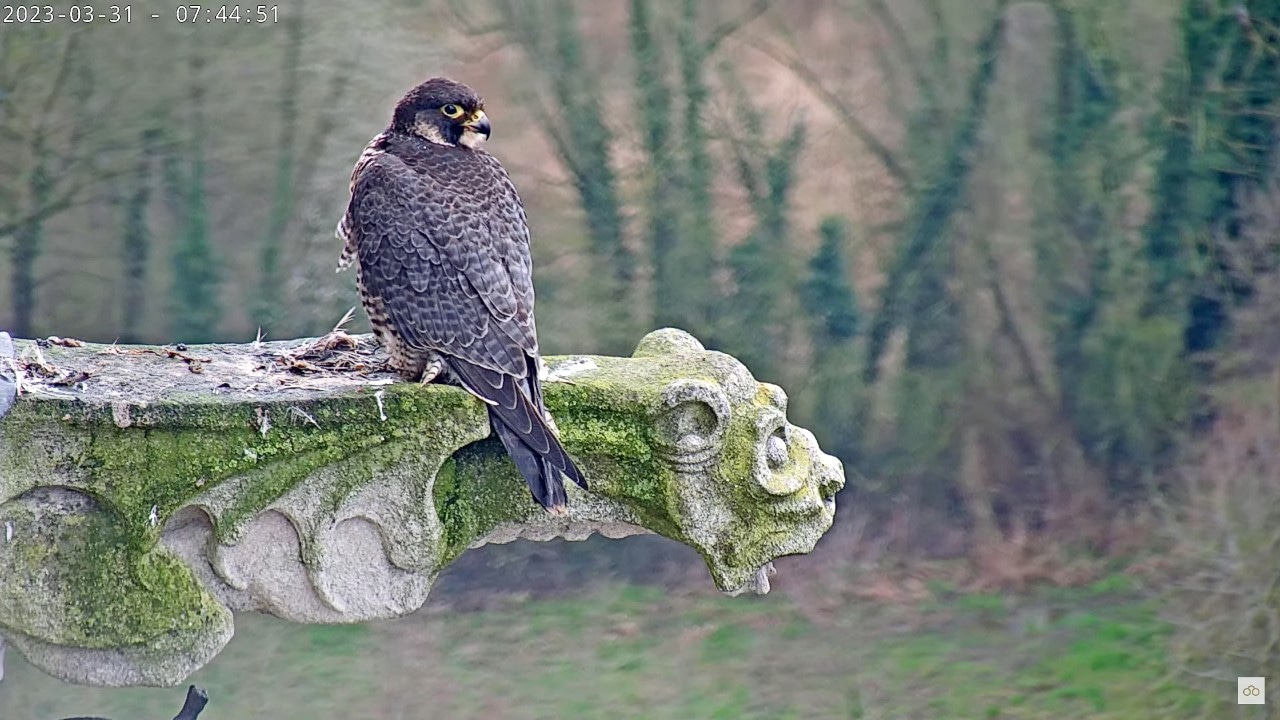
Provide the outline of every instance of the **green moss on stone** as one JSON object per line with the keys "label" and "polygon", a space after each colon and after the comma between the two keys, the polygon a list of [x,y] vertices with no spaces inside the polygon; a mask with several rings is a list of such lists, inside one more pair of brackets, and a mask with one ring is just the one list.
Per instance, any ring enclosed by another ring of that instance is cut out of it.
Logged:
{"label": "green moss on stone", "polygon": [[[380,408],[372,392],[358,392],[317,401],[225,404],[175,401],[129,409],[129,427],[119,427],[110,407],[59,401],[22,402],[4,422],[0,445],[29,451],[38,431],[63,435],[45,439],[68,454],[70,485],[97,500],[101,510],[85,516],[68,516],[45,542],[22,542],[21,567],[11,569],[7,577],[32,577],[37,568],[58,573],[48,580],[60,590],[52,606],[15,598],[10,607],[39,607],[46,618],[60,616],[63,620],[39,630],[18,617],[3,618],[20,631],[58,643],[87,648],[123,647],[175,632],[196,630],[227,612],[204,591],[184,565],[155,544],[171,514],[231,476],[254,475],[219,516],[215,529],[221,542],[275,500],[320,469],[353,457],[336,483],[327,488],[326,506],[331,510],[405,452],[436,455],[487,424],[482,404],[455,388],[406,384],[386,387]],[[48,481],[40,477],[20,477],[0,458],[0,504]],[[20,592],[21,584],[3,583],[0,592]],[[263,412],[271,425],[261,433]],[[65,607],[65,614],[53,613],[51,607]]]}
{"label": "green moss on stone", "polygon": [[158,547],[138,557],[124,524],[107,512],[34,512],[20,508],[10,509],[4,520],[21,533],[17,541],[8,543],[0,565],[6,579],[20,578],[24,581],[0,583],[0,604],[16,614],[3,618],[18,631],[63,645],[88,648],[117,648],[157,641],[183,634],[200,634],[229,621],[227,611],[206,593],[185,565]]}
{"label": "green moss on stone", "polygon": [[650,410],[659,390],[667,382],[650,377],[635,384],[620,384],[605,390],[601,385],[613,385],[613,381],[548,386],[546,402],[554,417],[572,419],[561,425],[561,438],[569,452],[585,466],[592,492],[623,501],[646,527],[674,539],[683,538],[678,528],[671,520],[667,502],[674,494],[670,484],[678,481],[677,476],[654,454],[655,440]]}
{"label": "green moss on stone", "polygon": [[444,527],[444,542],[443,563],[450,563],[473,543],[503,522],[516,522],[535,509],[524,482],[506,455],[495,453],[492,444],[501,444],[492,439],[465,446],[448,460],[436,480],[433,490],[435,507]]}
{"label": "green moss on stone", "polygon": [[89,516],[80,537],[64,535],[61,540],[64,550],[59,561],[66,580],[63,586],[71,621],[65,624],[65,644],[89,648],[110,648],[138,644],[168,635],[197,633],[219,621],[225,622],[227,611],[204,591],[188,568],[165,551],[156,549],[139,556],[131,554],[120,523],[105,515]]}
{"label": "green moss on stone", "polygon": [[[81,487],[120,515],[135,546],[152,544],[163,521],[197,495],[230,477],[264,469],[221,522],[233,525],[263,509],[316,470],[397,438],[413,438],[425,452],[436,438],[450,439],[461,430],[483,421],[483,405],[454,388],[405,384],[386,388],[381,407],[387,418],[384,422],[372,393],[359,393],[320,401],[220,407],[216,404],[162,403],[129,411],[133,425],[121,429],[114,424],[110,409],[54,402],[24,403],[18,409],[30,411],[31,416],[6,419],[24,428],[55,421],[71,434],[81,430],[89,435],[86,451],[74,461],[88,481]],[[351,473],[331,501],[334,506],[371,476],[372,467]],[[161,522],[153,526],[149,520],[153,506]],[[261,430],[263,416],[271,423],[265,434]],[[28,438],[14,437],[5,443],[23,443]]]}

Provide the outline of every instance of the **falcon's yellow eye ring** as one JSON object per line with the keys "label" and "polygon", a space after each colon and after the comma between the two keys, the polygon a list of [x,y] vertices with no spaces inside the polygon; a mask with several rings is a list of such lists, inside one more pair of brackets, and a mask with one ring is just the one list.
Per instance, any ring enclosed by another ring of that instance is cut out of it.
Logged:
{"label": "falcon's yellow eye ring", "polygon": [[456,119],[462,116],[464,112],[462,108],[455,104],[445,104],[441,109],[442,114],[448,118],[452,119]]}

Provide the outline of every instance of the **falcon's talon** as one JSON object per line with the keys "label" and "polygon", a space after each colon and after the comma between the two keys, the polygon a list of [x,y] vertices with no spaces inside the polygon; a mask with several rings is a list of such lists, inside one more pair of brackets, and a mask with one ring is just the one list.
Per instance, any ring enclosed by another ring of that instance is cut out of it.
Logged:
{"label": "falcon's talon", "polygon": [[444,369],[444,363],[442,358],[437,353],[425,366],[419,381],[420,384],[425,385],[430,383],[437,379],[442,373]]}
{"label": "falcon's talon", "polygon": [[409,91],[396,105],[389,125],[366,146],[351,174],[349,204],[334,233],[344,241],[339,264],[357,266],[357,286],[375,336],[397,372],[426,385],[443,375],[487,404],[490,424],[525,479],[535,500],[550,512],[565,514],[564,476],[585,488],[586,479],[559,441],[554,420],[536,421],[545,412],[539,381],[529,373],[531,361],[553,382],[559,381],[540,364],[534,318],[534,293],[527,221],[519,196],[501,162],[480,148],[492,130],[481,99],[471,88],[444,78],[432,78]]}

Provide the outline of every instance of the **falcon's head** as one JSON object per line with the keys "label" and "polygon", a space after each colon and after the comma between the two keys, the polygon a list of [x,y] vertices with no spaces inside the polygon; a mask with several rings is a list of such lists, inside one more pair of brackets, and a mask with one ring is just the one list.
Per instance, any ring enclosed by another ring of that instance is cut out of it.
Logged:
{"label": "falcon's head", "polygon": [[490,124],[483,109],[483,99],[470,87],[445,78],[439,77],[428,80],[409,91],[396,105],[392,120],[392,129],[404,133],[414,134],[432,143],[456,147],[477,148],[490,136]]}

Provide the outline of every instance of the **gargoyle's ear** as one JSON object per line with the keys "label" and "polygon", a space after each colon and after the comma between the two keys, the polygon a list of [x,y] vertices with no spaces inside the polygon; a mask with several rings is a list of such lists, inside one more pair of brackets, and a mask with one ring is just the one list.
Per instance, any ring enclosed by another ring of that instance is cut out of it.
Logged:
{"label": "gargoyle's ear", "polygon": [[661,404],[655,411],[655,424],[662,451],[677,467],[703,463],[711,458],[720,448],[730,420],[730,404],[724,391],[716,384],[702,380],[682,379],[671,383],[663,390]]}

